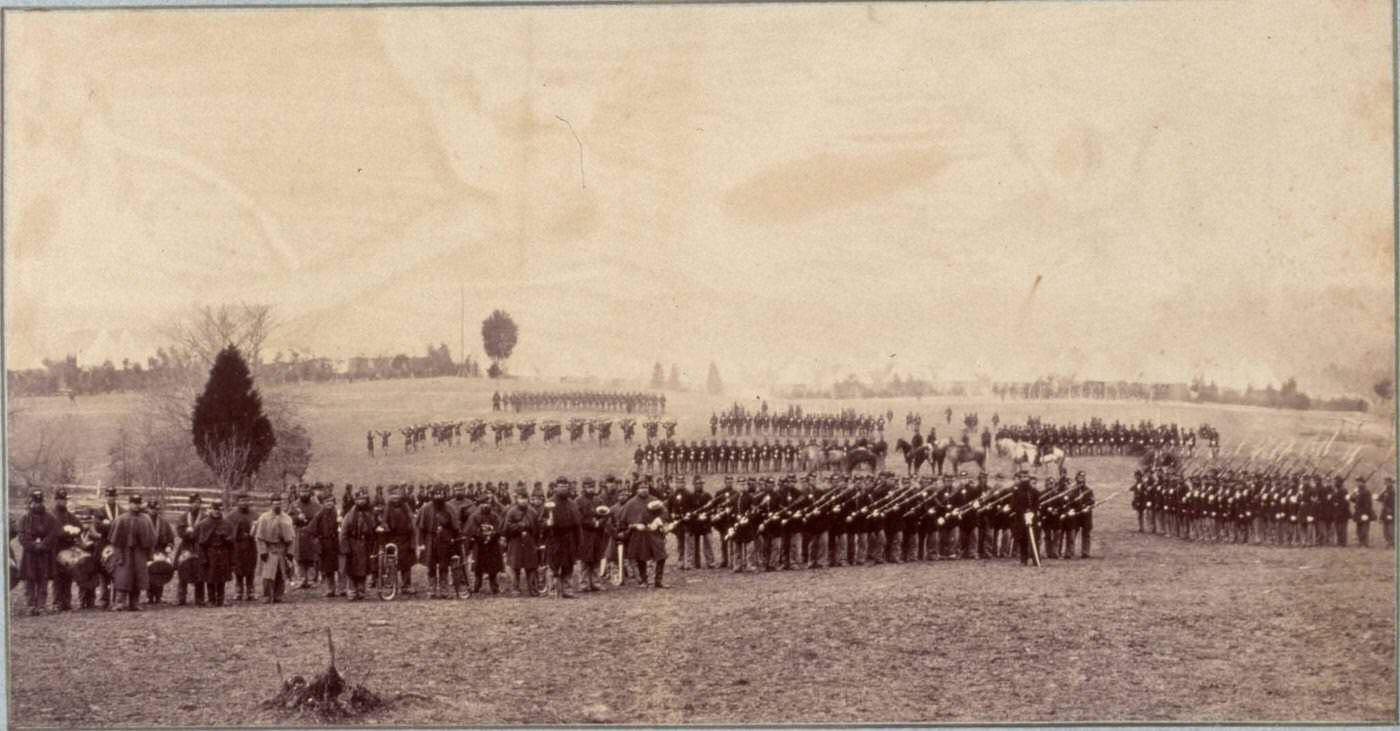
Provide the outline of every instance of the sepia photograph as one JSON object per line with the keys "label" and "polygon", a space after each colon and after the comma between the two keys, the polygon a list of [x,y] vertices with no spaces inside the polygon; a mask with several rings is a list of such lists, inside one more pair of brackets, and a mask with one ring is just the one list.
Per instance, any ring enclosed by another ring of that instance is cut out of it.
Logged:
{"label": "sepia photograph", "polygon": [[11,6],[0,14],[5,495],[7,500],[6,725],[21,728],[1186,724],[1397,724],[1396,14],[1391,0],[1049,0],[1044,2],[474,3],[433,5]]}

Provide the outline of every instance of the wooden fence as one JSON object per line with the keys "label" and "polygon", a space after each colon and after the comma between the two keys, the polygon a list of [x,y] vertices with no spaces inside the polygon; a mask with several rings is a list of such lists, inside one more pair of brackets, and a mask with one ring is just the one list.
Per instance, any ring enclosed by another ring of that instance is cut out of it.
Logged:
{"label": "wooden fence", "polygon": [[[60,488],[67,489],[69,510],[73,512],[89,508],[100,509],[105,503],[101,493],[105,486],[97,485],[57,484],[53,485],[20,487],[11,485],[8,497],[8,506],[11,517],[20,514],[27,508],[29,494],[36,489],[44,492],[46,506],[52,509],[54,493]],[[118,493],[118,504],[123,510],[128,506],[127,500],[130,495],[139,493],[148,504],[153,498],[163,495],[162,515],[172,522],[188,507],[188,497],[197,494],[203,498],[206,511],[212,498],[223,498],[223,489],[213,487],[175,487],[121,486],[116,488]],[[247,490],[253,512],[260,513],[269,508],[272,492]],[[234,509],[235,505],[225,505],[226,512]]]}

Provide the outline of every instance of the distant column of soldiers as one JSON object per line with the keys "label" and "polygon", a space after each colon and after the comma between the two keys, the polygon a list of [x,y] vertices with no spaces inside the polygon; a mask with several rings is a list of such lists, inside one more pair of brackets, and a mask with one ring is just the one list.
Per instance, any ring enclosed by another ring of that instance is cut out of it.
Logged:
{"label": "distant column of soldiers", "polygon": [[1038,417],[1030,417],[1025,425],[1004,425],[997,428],[995,435],[996,440],[1010,439],[1035,445],[1042,453],[1058,447],[1071,456],[1137,455],[1157,450],[1172,449],[1182,450],[1188,454],[1194,452],[1199,440],[1214,454],[1220,447],[1220,434],[1207,423],[1195,428],[1184,428],[1174,423],[1158,424],[1145,420],[1135,425],[1125,425],[1115,420],[1111,425],[1096,417],[1081,424],[1058,425],[1042,423]]}
{"label": "distant column of soldiers", "polygon": [[[470,437],[479,422],[457,421],[449,422],[442,421],[401,427],[396,431],[402,438],[403,453],[416,452],[428,445],[430,438],[432,446],[461,446],[464,434]],[[366,444],[368,456],[372,458],[376,456],[376,446],[380,455],[387,456],[390,450],[390,439],[395,432],[391,430],[367,430],[366,435]]]}
{"label": "distant column of soldiers", "polygon": [[1356,477],[1357,490],[1348,493],[1345,477],[1299,471],[1277,474],[1264,470],[1212,469],[1193,474],[1168,469],[1154,468],[1135,472],[1132,505],[1137,514],[1139,531],[1171,536],[1191,541],[1290,546],[1348,546],[1349,523],[1355,525],[1356,546],[1370,547],[1370,524],[1379,521],[1386,548],[1394,548],[1394,477],[1385,477],[1385,490],[1373,497],[1364,477]]}
{"label": "distant column of soldiers", "polygon": [[871,449],[883,455],[888,445],[863,438],[838,441],[831,439],[743,439],[677,440],[667,439],[638,446],[633,453],[633,465],[637,472],[663,475],[765,473],[792,471],[806,472],[821,468],[826,451],[836,449],[846,451],[859,448]]}
{"label": "distant column of soldiers", "polygon": [[663,394],[639,392],[611,392],[587,390],[553,391],[495,392],[492,396],[492,411],[516,412],[544,410],[575,411],[613,411],[643,414],[661,414],[665,412],[666,398]]}
{"label": "distant column of soldiers", "polygon": [[853,437],[883,434],[887,420],[893,414],[861,414],[849,409],[835,414],[805,413],[800,406],[792,405],[783,413],[771,412],[764,401],[759,411],[751,413],[746,407],[737,404],[722,413],[713,413],[710,419],[710,432],[712,437],[723,435],[732,437],[739,436],[765,435],[788,437]]}
{"label": "distant column of soldiers", "polygon": [[[535,434],[541,435],[541,441],[548,443],[561,441],[567,429],[570,443],[577,443],[586,437],[602,446],[610,443],[614,421],[609,418],[576,418],[564,423],[551,420],[539,421],[533,420],[487,422],[480,419],[422,424],[400,428],[403,454],[416,453],[430,443],[437,447],[484,446],[488,429],[493,433],[495,446],[500,446],[517,434],[520,444],[528,443]],[[373,458],[377,455],[386,456],[390,453],[390,438],[394,432],[387,430],[368,430],[365,436],[368,457]],[[673,435],[677,425],[675,421],[663,421],[650,420],[644,425],[652,438],[660,430],[664,430],[668,436]],[[633,418],[620,419],[625,442],[630,443],[634,435],[636,423]]]}

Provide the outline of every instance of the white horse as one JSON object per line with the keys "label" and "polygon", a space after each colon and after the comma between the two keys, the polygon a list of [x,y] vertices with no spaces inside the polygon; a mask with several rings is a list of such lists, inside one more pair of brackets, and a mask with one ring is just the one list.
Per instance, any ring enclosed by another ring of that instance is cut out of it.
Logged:
{"label": "white horse", "polygon": [[1067,455],[1063,450],[1057,447],[1053,447],[1039,454],[1039,459],[1036,465],[1037,471],[1042,467],[1049,464],[1054,464],[1058,466],[1060,471],[1063,472],[1067,469]]}
{"label": "white horse", "polygon": [[1067,465],[1067,455],[1062,449],[1053,447],[1042,452],[1032,443],[1014,440],[1009,438],[1003,438],[996,441],[996,448],[999,455],[1010,458],[1014,465],[1032,464],[1038,470],[1048,464],[1057,464],[1062,470]]}
{"label": "white horse", "polygon": [[998,456],[1011,459],[1014,464],[1028,463],[1034,459],[1036,448],[1031,444],[1004,437],[995,441],[995,445]]}

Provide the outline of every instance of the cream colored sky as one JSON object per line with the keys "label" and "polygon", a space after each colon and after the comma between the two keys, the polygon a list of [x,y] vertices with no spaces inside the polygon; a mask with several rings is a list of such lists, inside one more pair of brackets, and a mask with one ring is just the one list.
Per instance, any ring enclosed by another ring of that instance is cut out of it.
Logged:
{"label": "cream colored sky", "polygon": [[1391,16],[1387,2],[1271,2],[1010,3],[1006,4],[539,8],[11,13],[6,16],[5,255],[8,356],[18,365],[36,361],[77,329],[146,329],[191,303],[242,299],[275,303],[288,323],[282,342],[329,355],[378,354],[444,340],[457,352],[459,287],[466,287],[469,350],[480,352],[478,323],[493,306],[509,309],[522,326],[517,372],[639,375],[660,358],[700,380],[711,358],[732,378],[805,377],[833,364],[959,376],[981,371],[1010,378],[1073,370],[1084,376],[1267,381],[1295,374],[1319,390],[1344,390],[1389,369],[1394,349]]}

